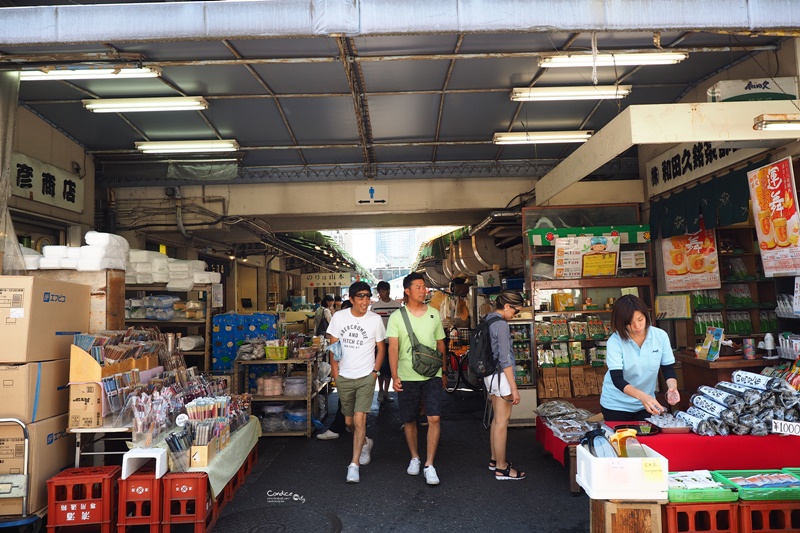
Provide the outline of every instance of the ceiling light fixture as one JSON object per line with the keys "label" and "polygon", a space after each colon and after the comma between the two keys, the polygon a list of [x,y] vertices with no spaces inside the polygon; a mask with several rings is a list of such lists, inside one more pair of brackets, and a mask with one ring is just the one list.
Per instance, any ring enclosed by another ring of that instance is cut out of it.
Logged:
{"label": "ceiling light fixture", "polygon": [[160,69],[152,67],[132,68],[115,68],[69,68],[67,69],[59,68],[44,70],[24,70],[20,72],[20,81],[66,80],[114,79],[121,78],[149,78],[160,77],[161,73]]}
{"label": "ceiling light fixture", "polygon": [[157,141],[135,142],[136,149],[144,153],[148,154],[161,153],[197,153],[237,151],[239,147],[238,143],[234,140],[209,140],[205,141]]}
{"label": "ceiling light fixture", "polygon": [[602,86],[591,86],[561,87],[547,87],[513,88],[510,97],[511,101],[545,101],[578,100],[619,99],[629,95],[632,89],[632,85]]}
{"label": "ceiling light fixture", "polygon": [[785,131],[800,130],[800,114],[763,114],[755,117],[753,129],[756,130],[781,130]]}
{"label": "ceiling light fixture", "polygon": [[555,143],[575,143],[586,142],[593,134],[593,130],[578,130],[574,131],[533,132],[517,132],[495,133],[493,139],[494,144],[532,144]]}
{"label": "ceiling light fixture", "polygon": [[540,56],[539,66],[543,68],[576,67],[586,67],[656,65],[662,65],[675,64],[687,58],[689,53],[679,52],[647,52],[599,53],[594,57],[590,51],[585,53],[568,53],[544,55]]}
{"label": "ceiling light fixture", "polygon": [[87,110],[97,113],[118,113],[135,112],[200,110],[208,108],[208,102],[203,97],[194,96],[190,97],[166,97],[144,98],[98,99],[85,99],[81,101]]}

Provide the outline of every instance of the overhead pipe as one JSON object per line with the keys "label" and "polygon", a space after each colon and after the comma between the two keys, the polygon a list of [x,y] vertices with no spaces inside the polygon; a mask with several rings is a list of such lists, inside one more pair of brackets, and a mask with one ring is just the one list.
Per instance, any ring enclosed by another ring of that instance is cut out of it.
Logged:
{"label": "overhead pipe", "polygon": [[473,236],[494,222],[499,220],[508,219],[517,219],[521,214],[520,212],[498,211],[490,213],[488,217],[478,224],[470,229],[469,236]]}
{"label": "overhead pipe", "polygon": [[175,187],[175,193],[176,213],[177,225],[178,229],[182,236],[188,240],[192,240],[191,234],[187,233],[183,223],[182,212],[182,200],[180,191],[180,187]]}

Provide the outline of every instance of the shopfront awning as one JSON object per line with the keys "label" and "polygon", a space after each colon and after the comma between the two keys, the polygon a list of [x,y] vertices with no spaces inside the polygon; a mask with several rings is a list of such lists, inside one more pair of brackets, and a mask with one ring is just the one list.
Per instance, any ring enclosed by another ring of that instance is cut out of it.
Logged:
{"label": "shopfront awning", "polygon": [[721,143],[746,141],[793,140],[798,138],[798,132],[775,130],[754,130],[753,125],[757,115],[793,113],[797,111],[800,101],[769,101],[638,105],[629,106],[556,167],[536,183],[536,201],[538,205],[544,205],[557,194],[585,177],[635,145],[675,144],[700,142]]}

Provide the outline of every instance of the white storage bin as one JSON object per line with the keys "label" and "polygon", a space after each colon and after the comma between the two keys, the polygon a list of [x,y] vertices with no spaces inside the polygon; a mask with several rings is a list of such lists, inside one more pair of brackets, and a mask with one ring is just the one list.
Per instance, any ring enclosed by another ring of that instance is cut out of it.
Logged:
{"label": "white storage bin", "polygon": [[668,499],[668,459],[642,443],[647,457],[641,458],[598,458],[592,455],[584,444],[577,447],[577,465],[576,480],[592,500],[614,500],[655,501]]}

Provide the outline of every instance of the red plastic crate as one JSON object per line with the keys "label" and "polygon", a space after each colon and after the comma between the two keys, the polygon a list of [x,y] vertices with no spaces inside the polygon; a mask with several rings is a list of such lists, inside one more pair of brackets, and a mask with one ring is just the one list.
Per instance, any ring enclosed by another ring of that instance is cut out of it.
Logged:
{"label": "red plastic crate", "polygon": [[162,479],[162,529],[163,533],[170,533],[172,524],[194,524],[194,533],[204,533],[210,530],[217,518],[218,503],[210,495],[208,478],[205,472],[185,472],[183,473],[168,473]]}
{"label": "red plastic crate", "polygon": [[739,510],[736,502],[727,502],[713,503],[704,502],[700,503],[689,503],[667,504],[664,509],[666,520],[666,533],[692,533],[696,532],[719,533],[739,533]]}
{"label": "red plastic crate", "polygon": [[739,500],[740,533],[765,532],[800,532],[800,501],[743,501]]}
{"label": "red plastic crate", "polygon": [[72,527],[81,525],[96,524],[103,533],[111,533],[116,522],[118,481],[121,471],[120,466],[100,467],[72,468],[63,471],[47,481],[48,493],[48,532],[53,533],[60,527]]}
{"label": "red plastic crate", "polygon": [[125,533],[132,526],[149,526],[149,533],[161,533],[161,504],[162,480],[155,477],[155,469],[151,467],[145,467],[134,473],[126,479],[119,481],[119,497],[117,529],[119,533]]}

